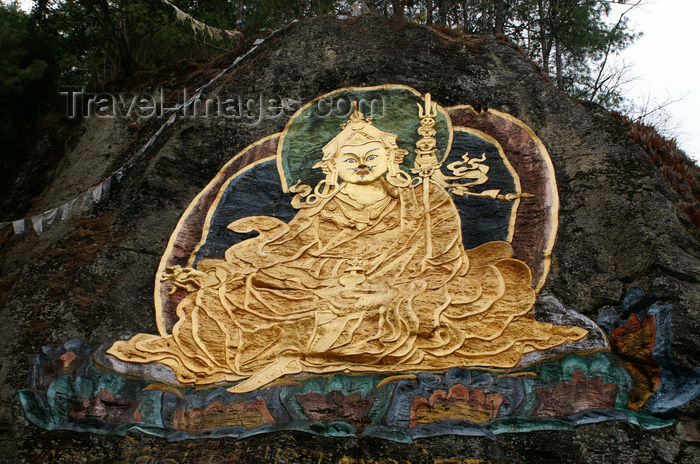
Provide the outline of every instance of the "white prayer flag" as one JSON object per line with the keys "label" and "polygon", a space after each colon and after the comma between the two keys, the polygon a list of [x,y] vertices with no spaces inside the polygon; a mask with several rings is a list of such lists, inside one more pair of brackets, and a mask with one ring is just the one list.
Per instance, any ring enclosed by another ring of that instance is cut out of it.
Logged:
{"label": "white prayer flag", "polygon": [[97,203],[101,200],[102,196],[102,184],[98,185],[92,189],[92,197],[95,203]]}
{"label": "white prayer flag", "polygon": [[[67,219],[74,206],[86,209],[90,207],[92,200],[96,203],[102,200],[103,196],[107,194],[111,187],[111,181],[114,176],[118,182],[123,178],[124,170],[134,165],[141,156],[155,141],[165,129],[176,121],[178,112],[174,112],[168,119],[137,153],[126,163],[100,184],[90,189],[71,201],[63,205],[27,219],[21,219],[6,223],[0,223],[0,228],[11,224],[15,234],[24,234],[26,227],[26,221],[31,220],[32,225],[37,234],[43,233],[44,222],[51,225],[60,212],[61,221]],[[236,66],[239,62],[253,52],[266,39],[256,39],[253,47],[242,56],[238,56],[230,66],[221,72],[196,91],[194,96],[178,107],[178,111],[183,108],[189,108],[195,100],[201,98],[202,92],[213,83]],[[220,36],[220,30],[206,25],[188,15],[167,0],[161,0],[175,9],[178,20],[183,20],[183,16],[191,21],[191,26],[196,31],[205,31],[212,35]],[[295,18],[292,23],[299,22]],[[269,35],[276,34],[278,30]]]}
{"label": "white prayer flag", "polygon": [[54,208],[54,209],[47,211],[43,213],[43,218],[45,223],[51,225],[54,220],[55,219],[57,214],[58,208]]}
{"label": "white prayer flag", "polygon": [[102,185],[102,194],[104,198],[108,193],[111,187],[112,176],[110,176],[102,182],[101,187]]}
{"label": "white prayer flag", "polygon": [[68,203],[64,204],[61,208],[62,209],[61,220],[66,220],[69,216],[70,211],[74,205],[78,200],[78,198],[74,199]]}
{"label": "white prayer flag", "polygon": [[178,20],[183,22],[187,19],[187,15],[181,10],[175,6],[171,4],[170,5],[175,9],[176,13],[176,16]]}
{"label": "white prayer flag", "polygon": [[35,232],[40,236],[43,231],[43,214],[40,214],[35,216],[31,217],[31,219]]}
{"label": "white prayer flag", "polygon": [[19,219],[21,220],[16,220],[12,222],[14,233],[20,235],[18,234],[23,234],[25,230],[25,219]]}
{"label": "white prayer flag", "polygon": [[80,207],[81,205],[84,209],[90,206],[90,200],[92,196],[91,191],[87,191],[81,195],[81,202]]}

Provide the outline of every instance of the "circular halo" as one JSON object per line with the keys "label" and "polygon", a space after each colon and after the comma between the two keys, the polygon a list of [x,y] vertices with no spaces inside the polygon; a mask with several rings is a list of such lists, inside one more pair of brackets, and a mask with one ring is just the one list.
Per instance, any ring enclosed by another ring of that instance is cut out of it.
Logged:
{"label": "circular halo", "polygon": [[[312,187],[325,178],[322,171],[313,167],[322,157],[321,148],[342,130],[341,125],[347,121],[353,110],[352,102],[356,101],[360,110],[365,117],[372,118],[373,125],[381,130],[398,136],[397,143],[399,147],[409,151],[401,164],[402,170],[409,174],[414,162],[416,142],[422,137],[416,132],[420,125],[420,119],[418,115],[418,105],[424,106],[423,95],[411,87],[395,84],[386,84],[372,87],[350,87],[339,89],[316,98],[302,107],[290,118],[281,137],[277,153],[277,166],[283,190],[289,193],[289,187],[298,182]],[[451,120],[447,112],[437,104],[437,114],[435,127],[439,161],[445,160],[450,151],[453,137]]]}

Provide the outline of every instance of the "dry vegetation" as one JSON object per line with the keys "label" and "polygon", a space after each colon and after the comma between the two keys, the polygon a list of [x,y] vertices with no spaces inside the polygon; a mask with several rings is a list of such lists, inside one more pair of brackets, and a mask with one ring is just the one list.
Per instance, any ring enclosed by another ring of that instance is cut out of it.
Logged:
{"label": "dry vegetation", "polygon": [[635,122],[620,114],[613,112],[615,116],[630,124],[630,136],[636,145],[640,146],[645,151],[652,161],[662,172],[679,197],[678,202],[679,207],[685,212],[696,227],[700,228],[700,169],[677,145],[675,140],[662,136],[653,126],[640,122]]}

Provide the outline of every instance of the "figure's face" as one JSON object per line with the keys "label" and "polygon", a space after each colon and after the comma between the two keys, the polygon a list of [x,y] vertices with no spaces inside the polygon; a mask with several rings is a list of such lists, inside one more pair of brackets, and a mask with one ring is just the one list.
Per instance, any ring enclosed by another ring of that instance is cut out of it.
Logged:
{"label": "figure's face", "polygon": [[336,158],[336,165],[339,177],[345,182],[356,184],[365,184],[370,183],[380,178],[387,172],[388,168],[389,162],[386,150],[381,142],[373,141],[362,145],[354,146],[342,146]]}

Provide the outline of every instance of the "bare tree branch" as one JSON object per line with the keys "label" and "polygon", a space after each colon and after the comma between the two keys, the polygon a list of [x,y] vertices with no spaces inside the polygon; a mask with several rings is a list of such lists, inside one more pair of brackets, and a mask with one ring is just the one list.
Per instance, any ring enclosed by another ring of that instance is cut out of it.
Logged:
{"label": "bare tree branch", "polygon": [[623,12],[620,14],[619,18],[612,30],[609,33],[609,38],[604,55],[604,59],[599,68],[595,82],[592,89],[593,90],[588,100],[593,101],[597,95],[597,94],[600,89],[601,80],[604,74],[608,59],[614,42],[613,38],[615,34],[619,29],[628,13],[642,4],[645,0],[638,0]]}

